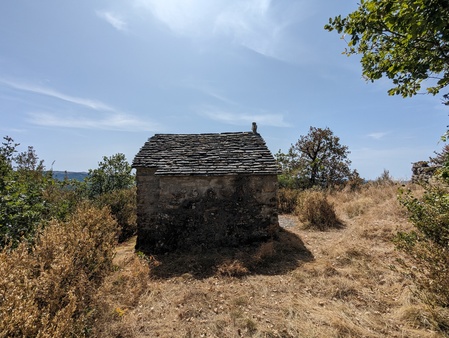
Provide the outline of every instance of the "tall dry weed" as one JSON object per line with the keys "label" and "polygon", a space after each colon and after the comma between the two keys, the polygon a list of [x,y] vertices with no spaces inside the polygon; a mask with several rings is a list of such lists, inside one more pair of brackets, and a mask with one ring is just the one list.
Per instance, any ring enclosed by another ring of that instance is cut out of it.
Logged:
{"label": "tall dry weed", "polygon": [[96,310],[93,299],[96,289],[106,275],[111,271],[116,229],[116,223],[111,217],[107,209],[98,209],[82,204],[67,222],[52,221],[37,237],[35,246],[29,248],[24,242],[15,250],[4,249],[0,255],[0,337],[66,337],[87,335]]}
{"label": "tall dry weed", "polygon": [[[376,182],[366,184],[356,191],[347,189],[335,192],[330,195],[330,200],[334,205],[340,217],[352,219],[362,217],[372,221],[382,215],[382,219],[388,218],[393,219],[399,218],[406,220],[406,210],[400,204],[398,200],[398,196],[400,184],[388,181],[383,184]],[[419,187],[410,185],[411,189],[419,191]]]}
{"label": "tall dry weed", "polygon": [[116,263],[114,273],[106,277],[99,289],[96,295],[95,304],[97,305],[96,320],[92,330],[92,337],[133,337],[132,331],[136,329],[132,316],[129,318],[129,312],[138,306],[139,301],[144,294],[151,291],[149,284],[149,267],[147,261],[134,254]]}

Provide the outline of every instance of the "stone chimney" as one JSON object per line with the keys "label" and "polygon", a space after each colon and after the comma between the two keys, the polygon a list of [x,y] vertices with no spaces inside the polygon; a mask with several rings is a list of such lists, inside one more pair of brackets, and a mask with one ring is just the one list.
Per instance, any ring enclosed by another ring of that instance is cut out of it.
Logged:
{"label": "stone chimney", "polygon": [[257,126],[256,122],[252,122],[252,132],[255,134],[257,134]]}

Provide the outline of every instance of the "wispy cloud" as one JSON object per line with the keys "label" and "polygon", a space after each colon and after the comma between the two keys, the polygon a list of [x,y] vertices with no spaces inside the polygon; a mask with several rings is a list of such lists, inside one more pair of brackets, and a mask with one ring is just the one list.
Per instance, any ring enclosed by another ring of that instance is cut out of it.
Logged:
{"label": "wispy cloud", "polygon": [[[79,97],[66,94],[54,89],[21,81],[0,78],[0,83],[20,92],[26,92],[47,97],[51,99],[58,100],[68,103],[66,108],[58,108],[58,112],[51,112],[52,108],[45,111],[32,112],[27,114],[29,123],[40,126],[87,129],[134,131],[155,131],[161,129],[160,125],[151,121],[146,121],[139,118],[130,113],[125,113],[114,107],[101,101],[93,99]],[[40,106],[43,104],[36,104],[33,106]]]}
{"label": "wispy cloud", "polygon": [[121,131],[155,131],[160,129],[159,125],[148,121],[144,121],[128,114],[106,114],[99,118],[91,118],[83,116],[70,116],[53,113],[43,112],[34,112],[28,114],[28,122],[36,125],[48,127],[56,127],[82,129],[110,130]]}
{"label": "wispy cloud", "polygon": [[279,58],[280,56],[276,51],[276,47],[280,47],[283,36],[283,30],[288,22],[277,21],[270,13],[271,0],[255,0],[253,1],[236,3],[217,15],[215,22],[215,32],[229,36],[233,41],[258,53],[270,57]]}
{"label": "wispy cloud", "polygon": [[244,114],[232,112],[221,110],[217,108],[208,106],[208,107],[205,106],[199,110],[200,115],[204,116],[213,120],[233,125],[246,125],[250,126],[251,122],[256,122],[260,125],[264,125],[278,127],[290,127],[290,124],[284,121],[284,116],[281,114],[267,114],[263,113],[257,114]]}
{"label": "wispy cloud", "polygon": [[48,96],[57,99],[78,105],[95,110],[108,111],[114,111],[114,108],[100,101],[96,100],[89,99],[77,97],[65,94],[53,89],[44,86],[40,86],[28,83],[12,80],[0,79],[0,83],[8,86],[11,88],[36,94]]}
{"label": "wispy cloud", "polygon": [[118,15],[108,11],[97,11],[96,13],[99,18],[103,19],[110,24],[116,29],[120,31],[126,31],[127,29],[127,23]]}
{"label": "wispy cloud", "polygon": [[196,80],[191,80],[177,81],[176,85],[190,89],[192,89],[198,92],[202,93],[211,98],[225,104],[232,106],[238,106],[238,103],[230,98],[225,94],[223,89],[211,83],[206,81],[202,81],[195,79]]}
{"label": "wispy cloud", "polygon": [[382,138],[388,134],[387,132],[374,132],[366,135],[369,137],[377,140],[378,140]]}
{"label": "wispy cloud", "polygon": [[0,128],[0,130],[4,131],[10,133],[8,132],[15,133],[26,133],[27,131],[26,129],[14,128]]}
{"label": "wispy cloud", "polygon": [[283,60],[294,57],[289,54],[297,54],[299,42],[293,43],[289,37],[286,28],[293,22],[301,19],[308,12],[300,9],[308,2],[300,0],[295,3],[292,7],[286,8],[287,4],[276,3],[276,6],[284,6],[277,11],[272,0],[250,0],[246,1],[234,0],[192,0],[188,1],[168,0],[134,0],[137,5],[150,11],[154,17],[163,23],[175,34],[192,38],[207,38],[215,36],[225,37],[237,44],[245,47],[265,56]]}

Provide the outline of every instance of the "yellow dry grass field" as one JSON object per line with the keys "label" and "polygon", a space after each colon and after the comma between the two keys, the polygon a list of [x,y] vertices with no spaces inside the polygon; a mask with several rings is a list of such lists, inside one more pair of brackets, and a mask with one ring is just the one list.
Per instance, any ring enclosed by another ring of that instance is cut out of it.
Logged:
{"label": "yellow dry grass field", "polygon": [[423,304],[417,296],[412,281],[397,260],[407,258],[395,248],[392,239],[396,232],[410,227],[406,213],[397,201],[397,184],[380,186],[370,185],[357,192],[344,191],[331,194],[330,199],[343,226],[329,231],[305,230],[294,215],[280,215],[280,223],[286,227],[272,241],[244,248],[220,250],[210,253],[168,254],[156,257],[146,257],[134,253],[132,240],[118,248],[115,260],[116,272],[107,278],[100,291],[104,311],[98,319],[95,336],[102,337],[357,337],[441,337],[434,327],[434,310]]}

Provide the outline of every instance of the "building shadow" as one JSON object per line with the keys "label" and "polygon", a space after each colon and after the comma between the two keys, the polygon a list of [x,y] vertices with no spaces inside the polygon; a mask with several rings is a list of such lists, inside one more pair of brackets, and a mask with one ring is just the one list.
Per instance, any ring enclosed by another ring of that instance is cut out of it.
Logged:
{"label": "building shadow", "polygon": [[199,246],[189,251],[179,251],[156,255],[147,255],[150,267],[150,277],[156,279],[165,279],[187,275],[197,279],[201,279],[216,276],[242,277],[252,275],[274,275],[285,274],[314,259],[312,253],[308,250],[299,236],[285,229],[279,227],[274,236],[270,240],[234,247],[229,247],[210,249],[204,249]]}

